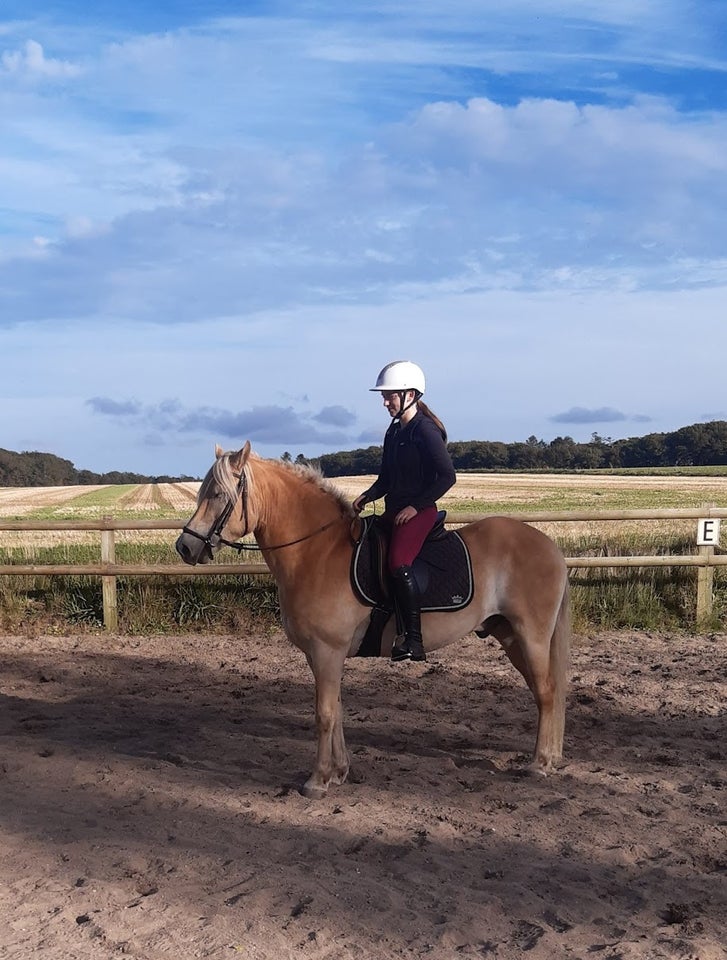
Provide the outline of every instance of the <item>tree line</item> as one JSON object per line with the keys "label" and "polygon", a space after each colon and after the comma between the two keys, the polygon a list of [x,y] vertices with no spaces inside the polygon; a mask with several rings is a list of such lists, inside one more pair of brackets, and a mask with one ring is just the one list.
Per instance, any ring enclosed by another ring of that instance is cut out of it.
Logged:
{"label": "tree line", "polygon": [[[641,437],[617,440],[594,433],[589,441],[577,442],[567,435],[548,442],[533,436],[522,442],[507,443],[495,441],[454,441],[447,445],[457,471],[569,471],[614,468],[637,468],[727,465],[727,421],[711,421],[684,427],[669,433],[654,433]],[[17,453],[0,448],[0,486],[47,486],[181,482],[199,479],[191,476],[153,476],[121,471],[101,473],[77,469],[72,462],[49,453],[31,452]],[[325,476],[333,477],[377,474],[380,464],[382,446],[336,452],[310,460],[299,453],[293,462],[317,465]],[[286,450],[281,459],[292,463],[293,456]]]}
{"label": "tree line", "polygon": [[22,487],[112,484],[128,484],[170,482],[178,482],[197,479],[192,477],[151,476],[122,471],[113,471],[101,473],[77,469],[72,462],[49,453],[35,452],[14,452],[0,448],[0,486]]}
{"label": "tree line", "polygon": [[[456,470],[528,471],[539,470],[567,471],[612,468],[636,468],[727,465],[727,421],[713,421],[692,425],[667,433],[654,433],[641,437],[617,440],[594,433],[588,442],[577,442],[568,436],[556,437],[550,443],[532,436],[523,442],[508,443],[493,441],[455,441],[447,444]],[[381,446],[372,446],[368,448],[323,455],[316,461],[326,477],[377,474],[380,464]]]}

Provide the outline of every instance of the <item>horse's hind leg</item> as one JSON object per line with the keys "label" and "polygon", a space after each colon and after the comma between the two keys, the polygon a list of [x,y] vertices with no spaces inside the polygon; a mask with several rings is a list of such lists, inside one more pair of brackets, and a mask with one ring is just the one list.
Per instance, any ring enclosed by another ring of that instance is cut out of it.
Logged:
{"label": "horse's hind leg", "polygon": [[343,783],[348,775],[349,765],[343,730],[341,695],[341,683],[345,653],[317,644],[313,651],[305,653],[315,679],[317,746],[317,752],[314,770],[302,788],[303,795],[313,799],[318,799],[326,795],[330,782],[338,784]]}
{"label": "horse's hind leg", "polygon": [[518,625],[515,629],[506,618],[499,618],[490,626],[489,631],[501,644],[511,662],[524,678],[535,700],[538,713],[538,724],[533,760],[533,768],[541,773],[548,773],[562,756],[565,706],[565,689],[567,665],[567,652],[569,633],[562,609],[553,629],[552,622],[546,627],[534,623]]}

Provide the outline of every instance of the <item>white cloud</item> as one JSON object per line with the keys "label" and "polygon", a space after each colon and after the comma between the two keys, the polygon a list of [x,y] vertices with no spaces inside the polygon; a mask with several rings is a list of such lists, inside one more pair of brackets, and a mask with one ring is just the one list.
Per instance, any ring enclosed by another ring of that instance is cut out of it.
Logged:
{"label": "white cloud", "polygon": [[0,58],[0,62],[5,73],[33,77],[38,77],[52,79],[60,79],[76,77],[82,73],[82,69],[79,65],[63,60],[46,57],[42,45],[33,39],[26,41],[25,45],[19,50],[9,52],[5,51]]}
{"label": "white cloud", "polygon": [[476,179],[486,171],[471,164],[503,164],[503,168],[488,172],[510,182],[527,171],[538,171],[538,179],[525,181],[524,188],[548,189],[588,186],[600,193],[620,192],[633,183],[653,182],[654,178],[687,183],[723,174],[727,169],[727,114],[717,112],[694,116],[681,116],[667,100],[646,96],[623,108],[590,104],[580,106],[568,101],[525,99],[510,107],[485,98],[474,98],[467,103],[441,102],[425,106],[405,125],[393,130],[392,139],[407,155],[434,162],[445,173],[453,169]]}

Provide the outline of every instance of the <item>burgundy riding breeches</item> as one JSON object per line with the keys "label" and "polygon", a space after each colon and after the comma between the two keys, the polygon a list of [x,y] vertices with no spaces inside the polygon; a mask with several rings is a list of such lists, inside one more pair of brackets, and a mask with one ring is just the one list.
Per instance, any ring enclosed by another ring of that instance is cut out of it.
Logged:
{"label": "burgundy riding breeches", "polygon": [[392,573],[401,566],[411,566],[422,547],[427,536],[433,528],[437,518],[437,510],[435,506],[422,508],[409,522],[398,525],[393,524],[393,518],[383,514],[390,530],[390,535],[388,561],[389,569]]}

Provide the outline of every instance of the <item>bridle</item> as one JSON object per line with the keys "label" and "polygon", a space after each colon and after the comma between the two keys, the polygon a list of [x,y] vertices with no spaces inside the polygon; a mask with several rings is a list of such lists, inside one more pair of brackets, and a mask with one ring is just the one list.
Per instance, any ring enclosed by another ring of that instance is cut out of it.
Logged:
{"label": "bridle", "polygon": [[216,537],[216,543],[229,547],[238,551],[247,550],[259,551],[266,550],[277,550],[294,545],[309,539],[332,526],[340,518],[335,518],[302,537],[283,543],[263,548],[256,544],[228,540],[222,537],[222,532],[238,501],[242,500],[243,531],[241,536],[245,537],[249,532],[248,495],[247,477],[244,470],[240,473],[232,474],[238,480],[234,496],[229,499],[223,511],[213,524],[206,536],[185,525],[181,531],[203,542],[212,557],[213,549],[212,539]]}

